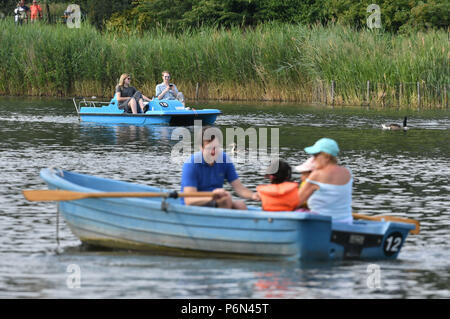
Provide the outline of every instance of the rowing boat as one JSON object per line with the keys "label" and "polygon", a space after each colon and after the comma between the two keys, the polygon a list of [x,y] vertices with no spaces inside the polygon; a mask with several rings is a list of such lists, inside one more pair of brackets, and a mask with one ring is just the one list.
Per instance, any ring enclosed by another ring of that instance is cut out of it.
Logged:
{"label": "rowing boat", "polygon": [[115,96],[110,102],[102,102],[91,100],[73,98],[74,105],[80,120],[86,122],[92,122],[106,124],[122,124],[145,125],[161,124],[175,126],[189,126],[194,125],[194,121],[201,120],[203,125],[212,125],[216,120],[217,116],[221,114],[221,111],[216,109],[203,109],[199,110],[195,109],[187,108],[178,100],[159,100],[155,98],[148,103],[148,110],[144,113],[135,114],[127,113],[118,108],[118,103]]}
{"label": "rowing boat", "polygon": [[[73,233],[83,242],[97,246],[125,249],[148,250],[161,250],[169,252],[198,253],[209,255],[243,256],[270,259],[299,260],[380,259],[396,259],[413,225],[407,223],[364,220],[355,220],[353,224],[333,223],[331,217],[301,212],[267,212],[258,207],[250,207],[247,211],[204,207],[184,206],[177,198],[126,198],[87,198],[76,200],[58,202],[58,211],[64,218]],[[166,192],[166,190],[149,186],[120,181],[67,171],[51,169],[43,169],[39,175],[47,183],[49,188],[81,192]]]}

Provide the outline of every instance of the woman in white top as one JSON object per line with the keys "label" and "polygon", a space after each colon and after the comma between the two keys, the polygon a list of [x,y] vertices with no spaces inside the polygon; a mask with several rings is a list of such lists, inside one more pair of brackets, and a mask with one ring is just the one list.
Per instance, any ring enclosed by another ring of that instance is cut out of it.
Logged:
{"label": "woman in white top", "polygon": [[315,168],[303,186],[299,189],[300,205],[306,202],[311,211],[320,214],[332,217],[333,222],[353,223],[351,206],[352,202],[352,189],[353,179],[350,171],[346,168],[338,165],[336,156],[339,152],[339,148],[337,144],[334,140],[327,138],[322,138],[312,146],[305,148],[305,152],[314,156],[314,162]]}

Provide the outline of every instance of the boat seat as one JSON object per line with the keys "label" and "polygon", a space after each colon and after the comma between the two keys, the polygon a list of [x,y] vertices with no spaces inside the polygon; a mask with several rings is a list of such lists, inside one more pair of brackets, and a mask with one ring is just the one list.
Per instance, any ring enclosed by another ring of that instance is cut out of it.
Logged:
{"label": "boat seat", "polygon": [[115,93],[112,99],[111,99],[109,104],[103,108],[107,108],[112,111],[116,111],[113,113],[121,113],[125,112],[124,110],[120,110],[118,106],[118,103],[117,96]]}

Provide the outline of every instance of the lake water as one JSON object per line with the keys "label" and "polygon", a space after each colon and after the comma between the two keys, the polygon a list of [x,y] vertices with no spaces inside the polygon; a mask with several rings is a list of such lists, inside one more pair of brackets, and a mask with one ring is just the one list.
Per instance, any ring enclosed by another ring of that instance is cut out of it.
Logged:
{"label": "lake water", "polygon": [[[0,101],[0,149],[2,168],[0,172],[0,298],[392,298],[450,298],[450,188],[449,184],[450,168],[450,120],[448,111],[422,111],[374,110],[359,108],[338,108],[259,103],[201,103],[199,107],[220,108],[223,112],[216,124],[223,132],[230,127],[279,129],[280,156],[295,166],[308,158],[302,149],[322,137],[332,137],[338,141],[341,149],[340,162],[350,168],[355,178],[353,204],[355,213],[388,214],[420,220],[422,229],[419,235],[409,235],[397,261],[345,261],[330,263],[271,262],[239,259],[200,258],[93,249],[85,247],[70,231],[63,220],[59,221],[59,246],[56,240],[56,203],[28,203],[21,194],[22,189],[46,189],[38,173],[44,167],[54,167],[100,176],[178,190],[182,168],[170,162],[170,153],[177,141],[169,139],[174,128],[166,127],[106,126],[79,123],[72,102],[68,100],[12,98],[2,97]],[[235,163],[242,182],[251,189],[264,182],[260,168],[250,163]],[[406,114],[410,130],[406,133],[380,130],[381,123],[400,122]],[[81,273],[80,289],[69,289],[70,265],[77,265]],[[380,287],[375,289],[368,285],[371,263],[380,267]]]}

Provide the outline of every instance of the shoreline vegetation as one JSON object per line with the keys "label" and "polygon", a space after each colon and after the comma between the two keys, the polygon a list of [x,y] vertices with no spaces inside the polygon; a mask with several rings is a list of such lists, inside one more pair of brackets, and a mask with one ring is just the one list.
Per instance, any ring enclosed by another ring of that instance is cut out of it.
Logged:
{"label": "shoreline vegetation", "polygon": [[73,97],[78,96],[95,96],[111,99],[120,74],[127,72],[133,76],[132,84],[148,96],[154,96],[156,83],[161,82],[161,71],[168,69],[172,74],[173,80],[188,100],[224,100],[279,101],[336,105],[357,105],[383,107],[447,109],[450,94],[449,51],[448,32],[443,30],[404,34],[394,34],[382,31],[358,30],[336,24],[328,26],[315,25],[311,26],[273,23],[266,23],[250,29],[205,27],[175,35],[161,30],[130,34],[103,32],[84,22],[80,28],[71,29],[64,25],[30,24],[17,27],[11,19],[0,19],[0,95]]}

